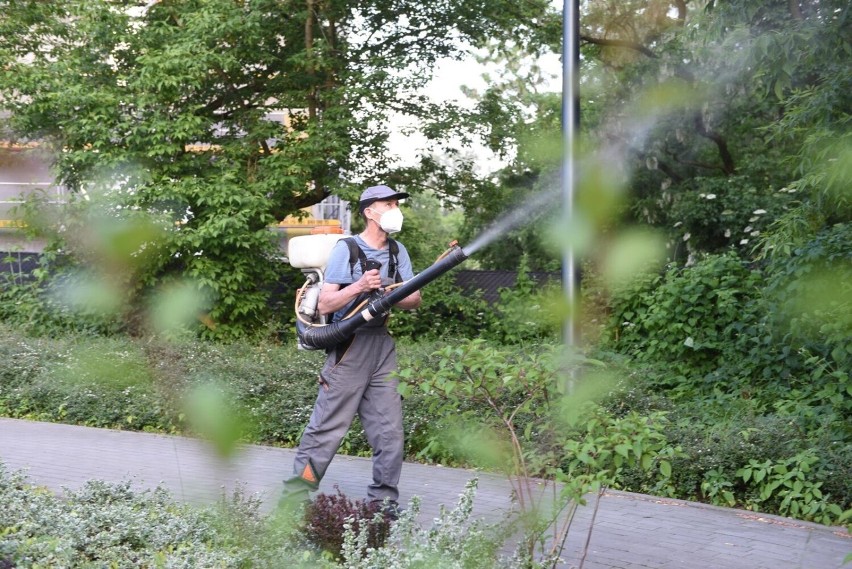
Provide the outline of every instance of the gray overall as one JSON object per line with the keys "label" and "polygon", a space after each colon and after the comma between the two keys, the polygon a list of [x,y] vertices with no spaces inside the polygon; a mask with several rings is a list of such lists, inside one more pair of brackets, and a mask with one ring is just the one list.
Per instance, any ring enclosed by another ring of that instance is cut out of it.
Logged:
{"label": "gray overall", "polygon": [[395,344],[385,326],[361,328],[343,353],[330,353],[320,374],[322,382],[314,409],[300,443],[294,463],[294,474],[306,479],[305,470],[309,465],[318,484],[337,451],[356,414],[360,417],[368,440],[373,450],[373,481],[368,488],[368,500],[398,500],[398,486],[404,453],[401,397],[397,391],[398,381],[388,379],[389,374],[396,369],[396,357]]}

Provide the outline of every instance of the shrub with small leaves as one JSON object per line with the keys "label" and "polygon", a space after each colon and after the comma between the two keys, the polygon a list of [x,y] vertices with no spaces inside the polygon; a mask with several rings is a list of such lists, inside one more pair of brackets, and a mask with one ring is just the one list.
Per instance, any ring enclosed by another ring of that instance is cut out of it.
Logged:
{"label": "shrub with small leaves", "polygon": [[47,491],[30,487],[19,474],[7,474],[0,464],[0,525],[2,537],[0,541],[0,560],[10,561],[13,567],[145,567],[159,566],[180,567],[239,567],[244,560],[242,553],[221,546],[223,535],[212,530],[201,513],[175,503],[163,489],[141,493],[134,492],[127,483],[115,485],[92,481],[76,492],[68,492],[63,500]]}
{"label": "shrub with small leaves", "polygon": [[390,530],[387,545],[377,548],[367,547],[368,537],[364,530],[348,525],[344,536],[343,565],[349,569],[538,569],[551,566],[547,562],[540,563],[532,560],[521,551],[508,558],[501,556],[500,551],[507,538],[506,526],[485,524],[482,520],[471,519],[478,480],[474,479],[468,482],[454,509],[448,510],[443,507],[430,528],[421,527],[416,521],[420,511],[420,498],[415,496]]}
{"label": "shrub with small leaves", "polygon": [[176,502],[167,491],[160,488],[152,491],[135,491],[128,482],[119,484],[91,481],[78,491],[67,491],[60,497],[42,488],[31,486],[21,473],[8,473],[0,462],[0,569],[31,567],[58,568],[145,568],[195,569],[199,567],[225,569],[279,569],[286,558],[286,566],[294,568],[331,569],[339,566],[304,548],[298,526],[261,515],[259,500],[238,490],[213,507],[196,507]]}
{"label": "shrub with small leaves", "polygon": [[322,550],[330,553],[336,558],[340,558],[344,542],[344,534],[347,527],[357,534],[363,529],[366,533],[366,547],[375,549],[383,546],[389,534],[390,528],[390,519],[382,513],[384,504],[380,502],[368,502],[364,500],[352,501],[335,485],[336,494],[318,494],[305,510],[305,532],[309,542]]}

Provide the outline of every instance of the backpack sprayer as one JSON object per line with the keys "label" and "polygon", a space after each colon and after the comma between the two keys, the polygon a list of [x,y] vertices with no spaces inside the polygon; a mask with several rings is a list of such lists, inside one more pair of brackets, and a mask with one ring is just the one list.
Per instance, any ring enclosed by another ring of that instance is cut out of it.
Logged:
{"label": "backpack sprayer", "polygon": [[[456,244],[452,245],[434,264],[408,281],[388,286],[384,290],[391,290],[387,294],[380,288],[362,302],[342,320],[329,323],[326,316],[317,311],[319,293],[324,281],[324,272],[330,253],[337,241],[345,236],[338,234],[318,234],[295,237],[288,242],[288,259],[292,267],[301,269],[306,276],[306,283],[297,291],[295,304],[298,345],[299,349],[329,349],[349,339],[359,327],[376,318],[385,316],[391,307],[406,297],[447,272],[468,258],[469,254]],[[367,270],[378,267],[368,265]]]}
{"label": "backpack sprayer", "polygon": [[306,277],[305,283],[297,290],[295,307],[296,317],[298,349],[315,350],[319,347],[303,343],[303,335],[306,329],[313,327],[327,325],[330,315],[321,314],[317,309],[320,290],[324,282],[324,273],[331,251],[338,241],[346,236],[339,234],[313,234],[291,238],[288,242],[288,261],[292,267],[300,269]]}

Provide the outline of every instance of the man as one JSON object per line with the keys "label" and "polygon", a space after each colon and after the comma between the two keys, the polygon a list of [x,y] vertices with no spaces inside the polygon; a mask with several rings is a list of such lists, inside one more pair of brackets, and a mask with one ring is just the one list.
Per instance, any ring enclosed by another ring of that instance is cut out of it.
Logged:
{"label": "man", "polygon": [[[309,423],[304,432],[294,462],[294,477],[285,482],[285,500],[306,501],[309,492],[317,488],[357,412],[373,451],[373,480],[367,489],[368,501],[381,502],[387,500],[392,514],[397,507],[399,481],[404,452],[401,398],[397,391],[398,381],[388,377],[396,368],[395,344],[386,327],[386,318],[376,318],[358,329],[350,340],[330,350],[319,377],[320,389]],[[367,188],[360,196],[359,210],[366,223],[365,230],[354,238],[365,259],[381,262],[381,269],[363,270],[360,262],[351,263],[352,253],[343,239],[332,250],[326,269],[324,283],[319,295],[318,308],[323,314],[334,314],[333,321],[341,320],[367,295],[388,284],[409,280],[414,276],[409,254],[401,243],[391,243],[389,236],[402,228],[402,216],[398,201],[409,196],[382,185]],[[421,301],[420,291],[416,291],[395,304],[401,309],[416,309]],[[394,274],[388,272],[395,267]]]}

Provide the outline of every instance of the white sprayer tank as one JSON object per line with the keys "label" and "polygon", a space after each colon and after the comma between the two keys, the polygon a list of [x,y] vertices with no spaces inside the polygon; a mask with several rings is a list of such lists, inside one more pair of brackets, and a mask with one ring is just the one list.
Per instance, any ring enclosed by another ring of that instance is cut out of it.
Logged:
{"label": "white sprayer tank", "polygon": [[341,234],[314,234],[294,237],[288,240],[288,261],[292,267],[302,269],[320,269],[323,273],[331,252],[337,241],[348,236]]}

